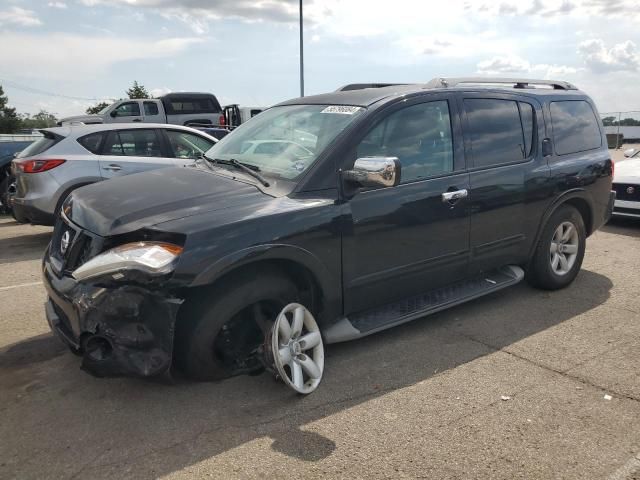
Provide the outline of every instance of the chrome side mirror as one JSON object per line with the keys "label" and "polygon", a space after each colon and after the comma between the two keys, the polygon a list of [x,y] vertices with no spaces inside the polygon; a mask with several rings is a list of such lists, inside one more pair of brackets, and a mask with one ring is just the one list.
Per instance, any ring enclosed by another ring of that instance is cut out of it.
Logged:
{"label": "chrome side mirror", "polygon": [[391,187],[399,184],[401,176],[401,165],[398,157],[364,157],[356,160],[352,170],[344,171],[343,175],[346,180],[357,183],[361,186],[366,187]]}
{"label": "chrome side mirror", "polygon": [[624,151],[624,157],[629,158],[633,156],[638,150],[635,148],[630,148]]}

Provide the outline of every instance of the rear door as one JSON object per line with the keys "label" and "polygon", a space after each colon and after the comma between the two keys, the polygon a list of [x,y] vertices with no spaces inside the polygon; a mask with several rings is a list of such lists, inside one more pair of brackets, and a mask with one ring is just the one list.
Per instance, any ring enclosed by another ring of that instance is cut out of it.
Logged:
{"label": "rear door", "polygon": [[111,123],[118,123],[141,122],[143,118],[141,111],[140,101],[136,100],[132,100],[123,103],[113,110],[112,114],[115,113],[115,117],[111,116]]}
{"label": "rear door", "polygon": [[471,253],[470,272],[475,273],[492,269],[508,264],[521,264],[527,259],[529,246],[539,222],[539,213],[544,209],[540,206],[548,196],[549,169],[541,151],[541,140],[544,136],[544,125],[541,105],[532,97],[487,92],[480,94],[461,94],[460,98],[465,136],[465,152],[470,164],[470,197],[471,218],[470,239]]}
{"label": "rear door", "polygon": [[159,100],[146,100],[141,103],[143,103],[144,123],[166,123],[166,118],[160,104]]}
{"label": "rear door", "polygon": [[100,169],[102,177],[106,179],[163,167],[174,166],[175,162],[166,150],[159,131],[155,129],[128,129],[110,131],[100,157]]}

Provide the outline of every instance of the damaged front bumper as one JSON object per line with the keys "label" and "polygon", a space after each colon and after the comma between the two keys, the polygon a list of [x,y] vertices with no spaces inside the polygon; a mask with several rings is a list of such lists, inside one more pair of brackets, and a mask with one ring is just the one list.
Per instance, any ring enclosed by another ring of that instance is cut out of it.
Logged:
{"label": "damaged front bumper", "polygon": [[44,284],[49,297],[45,307],[47,320],[54,333],[75,353],[83,356],[82,368],[93,375],[101,377],[109,376],[170,377],[176,317],[182,300],[150,285],[145,286],[119,283],[107,284],[103,283],[79,282],[69,276],[55,274],[46,256],[43,265]]}

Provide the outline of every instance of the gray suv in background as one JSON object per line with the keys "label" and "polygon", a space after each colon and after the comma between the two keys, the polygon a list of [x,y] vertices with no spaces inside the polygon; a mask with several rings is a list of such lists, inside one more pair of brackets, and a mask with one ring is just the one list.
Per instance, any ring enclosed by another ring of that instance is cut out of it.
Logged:
{"label": "gray suv in background", "polygon": [[53,225],[55,216],[67,196],[79,187],[112,178],[164,167],[189,165],[215,144],[217,140],[203,132],[188,127],[162,124],[112,124],[108,125],[73,125],[40,130],[44,136],[22,151],[13,162],[12,172],[15,176],[16,194],[11,200],[14,218],[19,222],[45,225]]}

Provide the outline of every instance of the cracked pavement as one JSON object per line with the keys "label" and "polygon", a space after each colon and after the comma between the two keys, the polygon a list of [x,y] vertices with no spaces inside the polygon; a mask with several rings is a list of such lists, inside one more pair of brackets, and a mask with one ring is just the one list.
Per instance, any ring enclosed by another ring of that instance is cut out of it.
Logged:
{"label": "cracked pavement", "polygon": [[40,281],[40,257],[52,229],[18,225],[4,216],[0,219],[0,478],[324,478],[586,478],[637,479],[640,472],[640,221],[614,221],[589,238],[583,270],[572,287],[556,292],[538,291],[524,284],[359,341],[327,346],[325,378],[318,391],[307,397],[298,397],[267,375],[238,377],[219,383],[179,383],[171,386],[131,379],[96,379],[79,370],[79,359],[64,349],[48,331],[42,305],[46,296]]}

